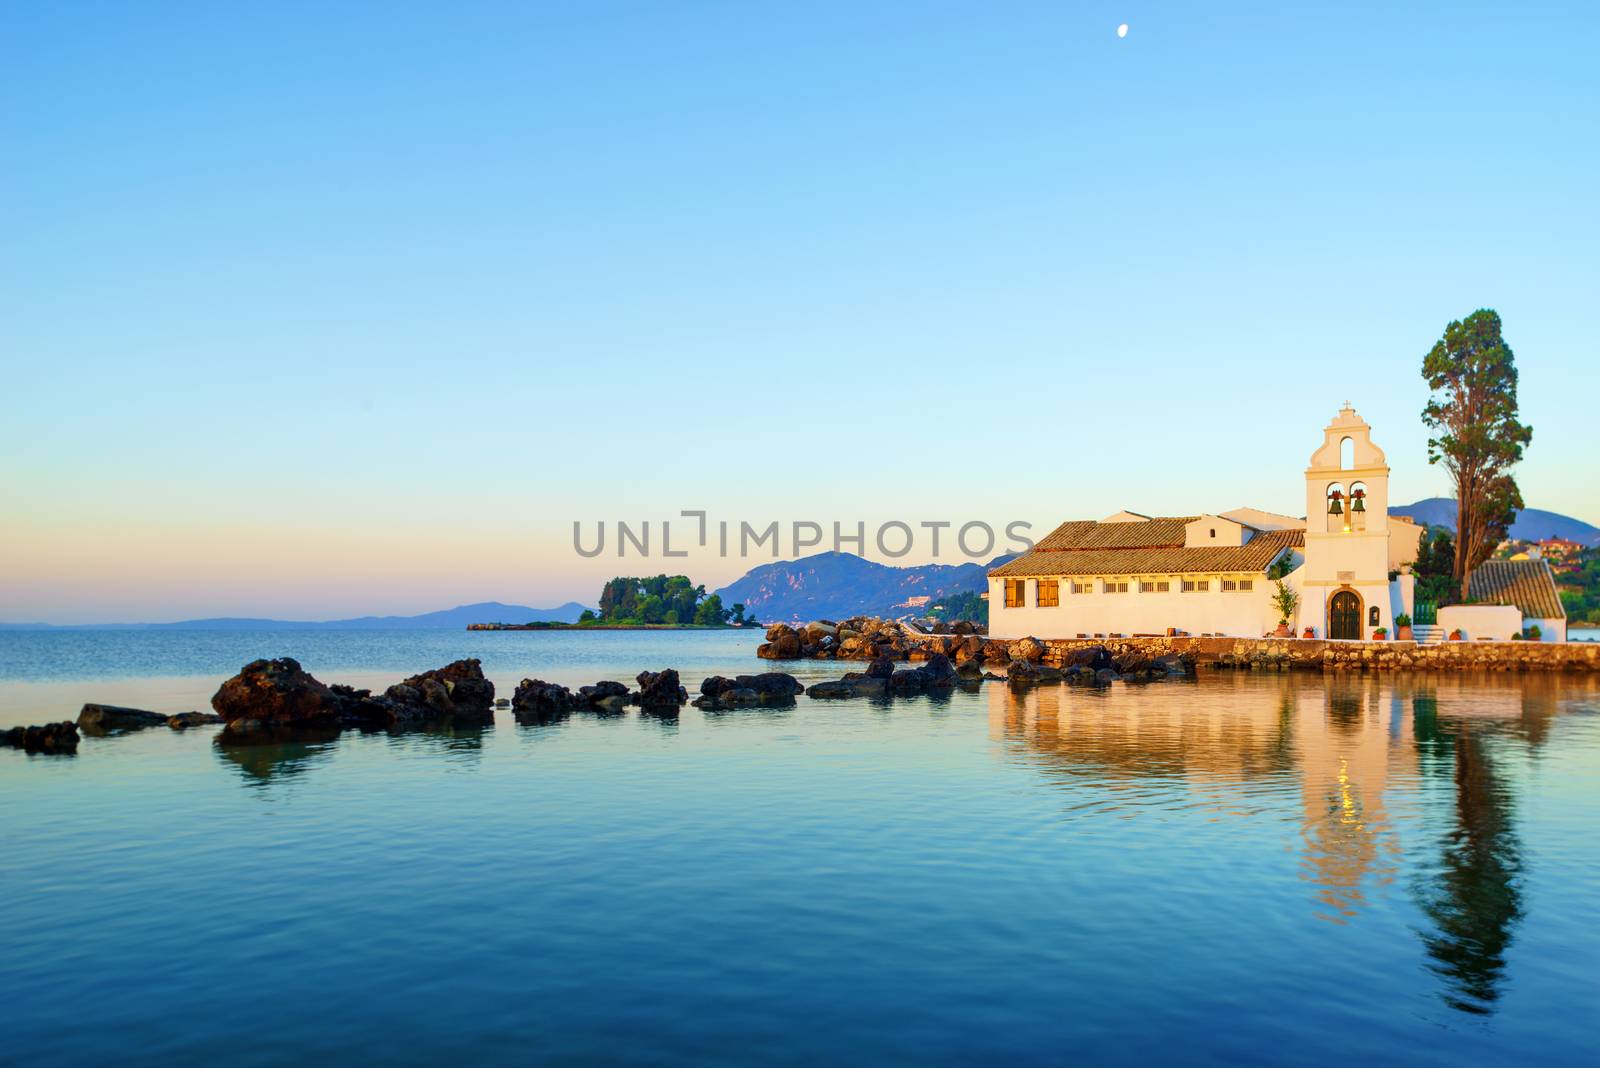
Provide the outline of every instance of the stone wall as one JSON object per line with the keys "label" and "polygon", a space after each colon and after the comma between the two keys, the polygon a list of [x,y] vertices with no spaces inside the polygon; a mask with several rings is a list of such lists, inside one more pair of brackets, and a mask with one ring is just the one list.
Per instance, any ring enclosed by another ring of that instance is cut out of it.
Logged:
{"label": "stone wall", "polygon": [[1276,670],[1304,669],[1331,670],[1395,670],[1412,669],[1445,671],[1534,672],[1567,671],[1600,674],[1600,643],[1478,642],[1450,642],[1424,646],[1408,641],[1365,642],[1267,638],[1152,637],[1148,638],[1045,640],[1045,662],[1059,667],[1068,650],[1103,645],[1115,658],[1131,653],[1152,657],[1176,654],[1200,668]]}

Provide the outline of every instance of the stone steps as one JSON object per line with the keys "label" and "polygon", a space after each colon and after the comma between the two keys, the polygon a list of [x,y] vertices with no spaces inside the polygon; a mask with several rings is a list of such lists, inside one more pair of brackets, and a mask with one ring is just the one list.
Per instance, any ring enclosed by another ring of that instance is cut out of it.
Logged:
{"label": "stone steps", "polygon": [[1436,625],[1412,625],[1413,639],[1420,645],[1437,644],[1445,640],[1445,632],[1443,627]]}

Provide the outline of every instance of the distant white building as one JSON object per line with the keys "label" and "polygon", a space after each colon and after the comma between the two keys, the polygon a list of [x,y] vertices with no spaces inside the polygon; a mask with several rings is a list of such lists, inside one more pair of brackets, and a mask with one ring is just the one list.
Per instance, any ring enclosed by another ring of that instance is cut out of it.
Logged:
{"label": "distant white building", "polygon": [[989,632],[1000,638],[1190,633],[1258,637],[1274,630],[1279,618],[1268,573],[1276,564],[1289,568],[1284,582],[1301,595],[1298,610],[1290,621],[1296,636],[1310,627],[1316,637],[1368,639],[1379,626],[1394,632],[1394,616],[1413,611],[1413,582],[1408,566],[1416,558],[1422,527],[1388,513],[1389,469],[1383,452],[1370,439],[1370,427],[1347,405],[1329,425],[1305,472],[1306,518],[1295,518],[1244,507],[1223,513],[1166,518],[1124,511],[1100,521],[1068,521],[1025,554],[989,572]]}

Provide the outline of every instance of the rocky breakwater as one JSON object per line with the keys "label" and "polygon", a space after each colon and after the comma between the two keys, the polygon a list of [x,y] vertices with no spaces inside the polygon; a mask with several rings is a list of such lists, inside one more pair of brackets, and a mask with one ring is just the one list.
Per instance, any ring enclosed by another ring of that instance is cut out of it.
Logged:
{"label": "rocky breakwater", "polygon": [[631,691],[621,682],[605,680],[573,690],[562,685],[537,679],[523,679],[515,689],[510,705],[517,722],[529,725],[557,722],[576,712],[588,712],[603,715],[621,715],[630,704],[650,713],[674,715],[689,698],[676,670],[670,668],[655,672],[645,671],[635,677],[639,690]]}
{"label": "rocky breakwater", "polygon": [[298,732],[335,733],[344,728],[371,729],[401,728],[447,722],[493,720],[494,685],[484,678],[478,659],[463,660],[402,680],[380,695],[347,686],[325,684],[308,673],[292,658],[254,660],[222,684],[212,699],[212,706],[225,723],[224,736],[231,740]]}
{"label": "rocky breakwater", "polygon": [[73,723],[64,721],[57,723],[12,728],[0,732],[0,746],[20,749],[31,754],[70,754],[76,752],[80,739],[79,732]]}
{"label": "rocky breakwater", "polygon": [[932,654],[919,667],[899,670],[889,656],[883,655],[872,660],[865,671],[848,673],[839,679],[818,683],[805,690],[806,695],[814,699],[827,699],[861,697],[882,698],[905,697],[949,692],[959,686],[978,683],[979,678],[962,675],[944,654]]}
{"label": "rocky breakwater", "polygon": [[692,703],[697,707],[707,710],[722,710],[752,707],[792,707],[796,702],[796,697],[805,692],[805,687],[791,675],[779,671],[752,675],[739,675],[734,677],[710,676],[702,681],[700,695]]}

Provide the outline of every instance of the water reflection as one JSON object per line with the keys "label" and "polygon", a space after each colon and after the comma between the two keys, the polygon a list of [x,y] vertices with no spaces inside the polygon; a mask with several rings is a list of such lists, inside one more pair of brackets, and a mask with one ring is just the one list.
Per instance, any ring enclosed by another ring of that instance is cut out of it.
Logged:
{"label": "water reflection", "polygon": [[[1066,790],[1070,807],[1128,811],[1202,808],[1219,818],[1248,819],[1285,813],[1296,825],[1295,863],[1311,888],[1311,912],[1337,924],[1353,923],[1402,868],[1425,871],[1412,888],[1426,922],[1419,936],[1430,968],[1443,980],[1442,999],[1461,1012],[1490,1013],[1504,986],[1506,951],[1524,911],[1515,778],[1501,772],[1503,761],[1539,751],[1561,709],[1595,694],[1592,680],[1540,677],[1512,679],[1333,674],[1208,677],[1190,688],[1119,686],[1102,691],[1053,685],[1020,695],[998,686],[987,689],[992,734]],[[1448,798],[1449,816],[1436,809],[1440,797]]]}
{"label": "water reflection", "polygon": [[218,736],[214,748],[221,760],[234,766],[247,786],[262,787],[275,780],[293,779],[331,761],[339,733],[337,727],[318,731],[303,729],[291,736],[254,739],[248,742],[230,741],[223,735]]}

